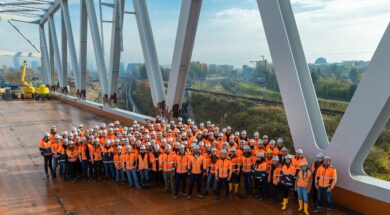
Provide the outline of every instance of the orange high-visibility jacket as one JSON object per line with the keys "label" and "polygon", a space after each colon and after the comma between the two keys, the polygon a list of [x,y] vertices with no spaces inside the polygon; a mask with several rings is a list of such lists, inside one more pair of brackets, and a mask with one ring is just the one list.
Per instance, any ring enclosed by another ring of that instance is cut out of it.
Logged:
{"label": "orange high-visibility jacket", "polygon": [[274,169],[273,174],[272,182],[274,185],[278,185],[280,181],[281,172],[282,170],[280,165],[276,165],[278,166]]}
{"label": "orange high-visibility jacket", "polygon": [[115,154],[113,160],[114,160],[115,168],[118,169],[124,169],[125,156],[122,154]]}
{"label": "orange high-visibility jacket", "polygon": [[175,155],[176,157],[175,153],[172,152],[168,154],[165,153],[161,155],[161,159],[160,160],[163,167],[163,171],[166,172],[172,172],[174,170],[175,166],[174,167]]}
{"label": "orange high-visibility jacket", "polygon": [[125,156],[126,170],[133,170],[136,166],[137,158],[137,154],[136,154],[132,152],[131,153],[127,153]]}
{"label": "orange high-visibility jacket", "polygon": [[[159,158],[162,156],[160,156],[156,158],[156,155],[155,157],[154,152],[150,152],[149,155],[149,161],[151,165],[151,170],[156,172],[157,171],[162,171],[162,169],[161,165],[159,161]],[[158,170],[157,167],[157,161],[159,163]]]}
{"label": "orange high-visibility jacket", "polygon": [[315,181],[318,186],[322,188],[326,188],[330,187],[332,191],[337,181],[337,173],[335,168],[331,165],[327,166],[329,167],[320,166],[317,171]]}
{"label": "orange high-visibility jacket", "polygon": [[77,147],[77,148],[79,155],[79,159],[82,160],[87,160],[86,149],[87,151],[87,146],[84,144],[81,145]]}
{"label": "orange high-visibility jacket", "polygon": [[285,163],[282,168],[281,179],[282,184],[289,185],[293,185],[293,181],[295,177],[296,171],[296,170],[293,164],[289,163],[291,164],[288,167]]}
{"label": "orange high-visibility jacket", "polygon": [[207,173],[215,174],[216,170],[216,163],[218,162],[212,163],[211,159],[210,159],[206,161],[207,169]]}
{"label": "orange high-visibility jacket", "polygon": [[144,156],[144,157],[143,159],[141,154],[138,155],[138,170],[144,170],[148,169],[149,161],[149,154],[145,153]]}
{"label": "orange high-visibility jacket", "polygon": [[39,144],[39,147],[41,151],[42,155],[50,155],[52,154],[51,147],[51,141],[47,141],[47,142],[43,140],[41,140]]}
{"label": "orange high-visibility jacket", "polygon": [[53,153],[54,157],[58,157],[58,155],[57,155],[60,144],[61,143],[57,142],[53,141],[51,144],[51,152]]}
{"label": "orange high-visibility jacket", "polygon": [[232,164],[231,160],[227,159],[219,159],[216,164],[216,177],[219,178],[225,179],[226,178],[230,178],[232,174]]}
{"label": "orange high-visibility jacket", "polygon": [[74,148],[72,149],[66,149],[66,153],[68,158],[68,162],[76,162],[78,155],[78,151]]}
{"label": "orange high-visibility jacket", "polygon": [[188,165],[188,169],[190,169],[192,174],[200,174],[202,171],[202,169],[206,170],[206,160],[200,153],[196,158],[195,155],[190,156],[189,158]]}
{"label": "orange high-visibility jacket", "polygon": [[299,170],[301,169],[300,166],[302,162],[307,162],[307,159],[303,157],[299,158],[294,158],[292,159],[292,163],[295,167],[298,171]]}
{"label": "orange high-visibility jacket", "polygon": [[231,159],[233,168],[232,170],[234,174],[239,174],[242,164],[242,160],[241,157],[236,156]]}
{"label": "orange high-visibility jacket", "polygon": [[255,177],[260,180],[262,180],[266,179],[267,173],[267,169],[268,167],[267,162],[263,161],[262,163],[257,163],[257,164],[255,163],[254,167],[255,173]]}
{"label": "orange high-visibility jacket", "polygon": [[302,171],[298,171],[300,172],[298,173],[296,183],[297,187],[307,188],[311,185],[310,180],[311,182],[312,172],[309,170],[307,170],[306,174],[303,174]]}
{"label": "orange high-visibility jacket", "polygon": [[246,173],[250,172],[252,169],[252,167],[254,163],[254,158],[252,156],[248,157],[243,156],[242,159],[242,171]]}
{"label": "orange high-visibility jacket", "polygon": [[181,174],[186,173],[187,173],[188,168],[189,156],[187,155],[182,156],[178,155],[177,155],[175,157],[175,162],[177,169],[176,167],[176,172]]}
{"label": "orange high-visibility jacket", "polygon": [[90,153],[90,155],[94,161],[101,161],[102,159],[102,151],[100,147],[92,147]]}

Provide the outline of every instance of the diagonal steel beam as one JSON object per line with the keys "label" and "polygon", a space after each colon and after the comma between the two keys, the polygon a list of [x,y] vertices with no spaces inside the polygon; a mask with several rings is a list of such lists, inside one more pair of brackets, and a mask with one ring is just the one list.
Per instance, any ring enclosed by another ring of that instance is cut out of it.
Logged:
{"label": "diagonal steel beam", "polygon": [[104,98],[104,103],[108,102],[107,101],[108,95],[108,80],[105,61],[103,51],[101,38],[100,37],[98,25],[97,18],[94,1],[92,0],[85,0],[87,10],[90,29],[94,48],[95,57],[99,73],[100,80],[102,87],[102,94]]}
{"label": "diagonal steel beam", "polygon": [[154,106],[156,110],[156,115],[162,115],[165,109],[165,104],[166,98],[164,85],[160,67],[157,54],[153,33],[148,13],[147,4],[145,0],[133,0],[133,4],[139,33],[147,72],[148,77]]}
{"label": "diagonal steel beam", "polygon": [[58,80],[59,80],[60,86],[63,87],[63,80],[62,82],[63,75],[63,71],[61,59],[60,51],[58,43],[55,25],[54,21],[53,16],[50,16],[48,21],[49,25],[50,33],[51,40],[54,51],[55,63],[56,63]]}
{"label": "diagonal steel beam", "polygon": [[65,26],[66,33],[67,35],[70,58],[72,66],[73,74],[75,81],[76,85],[76,89],[79,90],[80,88],[80,71],[77,58],[76,52],[75,45],[72,28],[70,18],[68,6],[67,2],[63,1],[65,2],[61,2],[61,8],[63,15]]}
{"label": "diagonal steel beam", "polygon": [[80,72],[80,98],[85,99],[86,99],[86,92],[87,72],[87,47],[88,23],[87,8],[84,0],[80,0]]}
{"label": "diagonal steel beam", "polygon": [[61,92],[66,93],[67,93],[68,89],[68,57],[67,40],[66,29],[65,25],[64,16],[63,12],[61,12],[61,32],[62,48],[62,77]]}
{"label": "diagonal steel beam", "polygon": [[167,118],[171,118],[172,116],[175,118],[179,116],[186,83],[189,71],[189,67],[192,54],[199,17],[201,9],[202,0],[183,0],[181,8],[179,21],[175,44],[173,57],[171,70],[169,78],[168,90],[167,97],[167,113],[165,114]]}

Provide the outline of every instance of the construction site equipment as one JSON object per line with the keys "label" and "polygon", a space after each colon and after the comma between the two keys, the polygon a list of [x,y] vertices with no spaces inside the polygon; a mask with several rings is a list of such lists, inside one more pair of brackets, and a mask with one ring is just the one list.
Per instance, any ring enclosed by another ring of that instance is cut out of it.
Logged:
{"label": "construction site equipment", "polygon": [[32,84],[26,80],[25,79],[27,68],[27,64],[25,60],[22,68],[21,77],[21,99],[33,99],[35,96],[36,90]]}

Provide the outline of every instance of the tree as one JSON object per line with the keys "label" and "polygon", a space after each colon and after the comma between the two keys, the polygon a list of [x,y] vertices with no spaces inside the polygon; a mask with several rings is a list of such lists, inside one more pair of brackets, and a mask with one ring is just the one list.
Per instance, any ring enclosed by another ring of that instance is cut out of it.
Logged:
{"label": "tree", "polygon": [[359,81],[359,74],[356,68],[353,68],[350,70],[349,77],[354,84],[358,83]]}
{"label": "tree", "polygon": [[317,75],[315,71],[314,73],[314,68],[311,73],[311,76],[313,84],[316,85],[318,81],[318,75]]}

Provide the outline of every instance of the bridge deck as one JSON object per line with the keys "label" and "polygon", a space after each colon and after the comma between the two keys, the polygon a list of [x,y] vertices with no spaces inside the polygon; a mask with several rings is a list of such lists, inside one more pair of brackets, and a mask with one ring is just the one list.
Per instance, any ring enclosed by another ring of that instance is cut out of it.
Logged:
{"label": "bridge deck", "polygon": [[[279,203],[272,205],[270,201],[260,202],[254,199],[243,199],[237,196],[232,196],[230,200],[216,200],[211,196],[202,200],[194,198],[190,201],[182,199],[172,200],[171,195],[163,193],[163,189],[139,190],[130,190],[125,186],[117,187],[114,183],[104,182],[93,183],[81,182],[73,184],[65,182],[58,178],[56,180],[46,179],[43,168],[43,162],[37,147],[38,141],[51,125],[55,124],[59,130],[69,129],[73,125],[81,123],[88,127],[100,122],[106,122],[106,119],[69,105],[56,101],[6,101],[0,100],[0,107],[0,214],[63,214],[68,211],[77,214],[202,214],[213,214],[219,211],[225,214],[252,214],[256,213],[271,214],[297,214],[295,205],[290,203],[288,212],[281,212]],[[335,214],[347,214],[336,209]]]}

